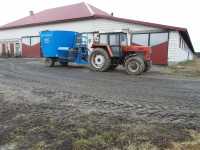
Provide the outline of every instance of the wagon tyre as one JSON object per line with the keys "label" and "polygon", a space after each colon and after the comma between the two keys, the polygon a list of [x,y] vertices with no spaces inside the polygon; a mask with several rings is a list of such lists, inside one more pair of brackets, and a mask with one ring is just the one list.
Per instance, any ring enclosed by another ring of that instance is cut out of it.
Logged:
{"label": "wagon tyre", "polygon": [[111,64],[111,59],[106,51],[106,50],[99,48],[98,48],[94,49],[94,50],[89,57],[89,59],[90,69],[94,71],[104,72],[106,71],[110,68]]}
{"label": "wagon tyre", "polygon": [[143,59],[137,56],[133,56],[135,57],[130,57],[126,59],[125,64],[125,68],[127,73],[131,75],[139,75],[144,72],[145,68],[145,65]]}
{"label": "wagon tyre", "polygon": [[45,61],[45,65],[48,67],[54,67],[55,65],[55,60],[51,58],[46,58]]}
{"label": "wagon tyre", "polygon": [[68,66],[68,62],[59,62],[61,66],[67,67]]}

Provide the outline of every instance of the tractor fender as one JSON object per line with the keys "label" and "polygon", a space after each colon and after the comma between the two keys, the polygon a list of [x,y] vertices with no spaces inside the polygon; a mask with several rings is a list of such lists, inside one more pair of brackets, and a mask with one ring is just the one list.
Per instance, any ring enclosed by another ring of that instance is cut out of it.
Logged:
{"label": "tractor fender", "polygon": [[106,45],[97,44],[93,44],[91,48],[93,48],[94,51],[96,48],[101,48],[105,50],[109,55],[111,57],[113,57],[113,54],[111,49],[110,46]]}
{"label": "tractor fender", "polygon": [[134,54],[130,54],[125,57],[124,61],[125,61],[129,58],[132,57],[137,56],[137,54],[135,52]]}

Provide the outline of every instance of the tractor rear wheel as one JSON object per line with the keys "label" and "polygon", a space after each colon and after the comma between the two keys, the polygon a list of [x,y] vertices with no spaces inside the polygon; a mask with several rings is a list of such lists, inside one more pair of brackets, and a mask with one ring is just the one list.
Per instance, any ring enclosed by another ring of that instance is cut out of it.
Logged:
{"label": "tractor rear wheel", "polygon": [[54,59],[50,58],[46,58],[45,61],[45,65],[49,67],[54,67],[55,66],[55,62],[56,62]]}
{"label": "tractor rear wheel", "polygon": [[141,58],[137,56],[133,56],[135,57],[130,57],[126,59],[125,64],[126,72],[131,75],[139,75],[144,71],[145,67],[144,60]]}
{"label": "tractor rear wheel", "polygon": [[89,59],[90,67],[91,69],[95,71],[104,72],[108,70],[110,68],[111,64],[111,59],[106,51],[107,50],[105,50],[101,48],[96,48],[90,55]]}

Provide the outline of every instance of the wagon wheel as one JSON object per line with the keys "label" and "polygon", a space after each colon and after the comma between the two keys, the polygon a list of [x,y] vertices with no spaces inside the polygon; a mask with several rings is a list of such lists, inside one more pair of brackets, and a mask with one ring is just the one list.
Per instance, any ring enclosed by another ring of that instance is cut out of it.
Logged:
{"label": "wagon wheel", "polygon": [[45,65],[49,67],[54,67],[55,65],[55,60],[51,58],[46,58],[45,61]]}

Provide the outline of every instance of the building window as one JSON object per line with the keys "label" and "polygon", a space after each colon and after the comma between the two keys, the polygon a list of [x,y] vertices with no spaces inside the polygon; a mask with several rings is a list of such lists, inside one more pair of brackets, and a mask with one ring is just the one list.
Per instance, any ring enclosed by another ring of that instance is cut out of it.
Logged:
{"label": "building window", "polygon": [[22,43],[28,46],[31,46],[31,38],[29,37],[23,37],[22,39]]}
{"label": "building window", "polygon": [[30,37],[31,42],[31,46],[33,46],[40,43],[40,37]]}
{"label": "building window", "polygon": [[132,44],[140,45],[147,46],[149,45],[149,34],[133,34],[132,37]]}
{"label": "building window", "polygon": [[164,43],[168,41],[168,33],[151,33],[150,36],[150,46],[153,46],[158,45]]}
{"label": "building window", "polygon": [[184,39],[180,36],[179,44],[179,48],[184,49],[186,49],[188,47]]}

